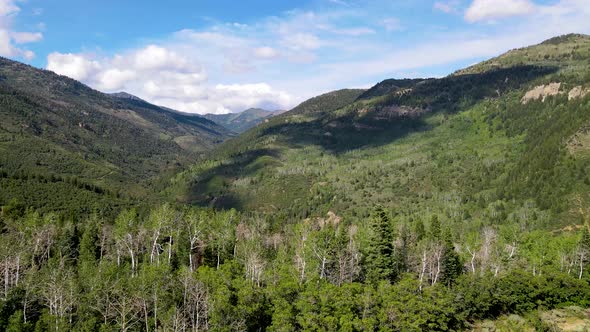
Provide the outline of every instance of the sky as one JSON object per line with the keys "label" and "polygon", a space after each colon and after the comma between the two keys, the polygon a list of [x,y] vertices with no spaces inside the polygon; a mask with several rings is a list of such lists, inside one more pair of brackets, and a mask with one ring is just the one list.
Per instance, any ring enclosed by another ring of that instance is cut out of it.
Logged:
{"label": "sky", "polygon": [[590,34],[590,0],[304,0],[300,1],[254,0],[243,1],[229,0],[0,0],[0,55],[71,77],[103,92],[125,91],[156,104],[191,113],[230,113],[256,107],[272,110],[289,109],[308,98],[340,88],[367,88],[387,78],[442,77],[459,69],[516,48],[538,43],[551,37],[572,32]]}

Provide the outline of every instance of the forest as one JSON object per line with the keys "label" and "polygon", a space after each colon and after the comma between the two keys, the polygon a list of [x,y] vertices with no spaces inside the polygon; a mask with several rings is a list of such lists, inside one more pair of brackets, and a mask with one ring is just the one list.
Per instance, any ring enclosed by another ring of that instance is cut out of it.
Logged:
{"label": "forest", "polygon": [[266,216],[163,205],[143,214],[132,209],[123,211],[113,220],[96,213],[79,220],[27,210],[13,202],[3,208],[0,267],[1,294],[0,329],[8,331],[189,331],[204,330],[227,331],[288,331],[305,330],[328,331],[438,331],[467,329],[474,320],[495,318],[508,313],[522,314],[538,330],[552,331],[551,327],[539,318],[537,312],[563,306],[590,306],[590,235],[587,225],[575,232],[526,231],[514,225],[484,228],[479,232],[458,235],[445,220],[434,214],[423,220],[412,220],[379,207],[362,223],[350,223],[333,214],[295,224],[285,224]]}
{"label": "forest", "polygon": [[206,119],[176,113],[132,97],[105,95],[67,78],[1,59],[0,69],[0,159],[0,331],[560,331],[564,316],[588,321],[590,304],[590,51],[590,36],[566,35],[528,48],[518,49],[439,79],[386,80],[369,89],[344,89],[317,96],[238,135]]}

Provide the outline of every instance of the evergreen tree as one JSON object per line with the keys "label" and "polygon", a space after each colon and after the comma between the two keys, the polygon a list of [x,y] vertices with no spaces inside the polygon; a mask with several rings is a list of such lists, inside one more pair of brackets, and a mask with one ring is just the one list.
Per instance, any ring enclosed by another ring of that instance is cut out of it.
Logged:
{"label": "evergreen tree", "polygon": [[443,237],[444,245],[442,260],[442,269],[441,282],[447,286],[451,286],[459,275],[461,275],[463,271],[463,264],[459,255],[454,249],[454,244],[453,244],[451,231],[448,228],[444,233]]}
{"label": "evergreen tree", "polygon": [[423,223],[422,219],[418,219],[416,222],[415,229],[416,240],[419,242],[420,241],[425,237],[426,233],[424,222]]}
{"label": "evergreen tree", "polygon": [[376,283],[381,280],[386,280],[393,281],[396,277],[394,268],[395,264],[394,259],[394,232],[392,223],[386,210],[381,207],[378,207],[374,216],[371,221],[371,231],[372,231],[368,248],[368,253],[366,259],[366,278],[369,282]]}
{"label": "evergreen tree", "polygon": [[430,222],[430,235],[432,239],[436,240],[440,239],[441,235],[441,224],[437,214],[433,215],[432,216]]}

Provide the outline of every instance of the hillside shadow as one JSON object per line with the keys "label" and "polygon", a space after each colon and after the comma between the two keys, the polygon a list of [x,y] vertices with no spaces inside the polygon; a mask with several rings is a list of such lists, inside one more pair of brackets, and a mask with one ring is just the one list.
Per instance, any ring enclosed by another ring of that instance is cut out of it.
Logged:
{"label": "hillside shadow", "polygon": [[[528,83],[548,74],[555,73],[559,68],[523,65],[514,67],[499,69],[483,73],[452,76],[439,79],[428,79],[415,84],[408,93],[393,93],[386,96],[371,106],[371,110],[363,110],[364,104],[360,103],[352,104],[346,114],[339,116],[323,113],[314,120],[302,123],[292,123],[286,122],[266,128],[262,131],[262,135],[281,135],[289,146],[296,148],[308,145],[317,145],[329,153],[338,154],[364,147],[377,147],[391,143],[412,133],[427,131],[434,128],[424,120],[427,115],[435,113],[451,114],[466,110],[483,100],[497,98],[510,91],[521,88]],[[383,117],[383,110],[399,106],[407,108],[407,112]]]}
{"label": "hillside shadow", "polygon": [[[328,153],[339,155],[356,149],[381,147],[414,133],[430,131],[437,125],[427,120],[428,115],[437,113],[452,114],[467,110],[482,100],[497,98],[522,87],[543,76],[556,72],[558,68],[527,66],[520,66],[478,74],[451,76],[440,79],[428,79],[415,84],[409,93],[394,93],[374,99],[369,106],[364,102],[356,102],[337,112],[317,112],[304,115],[308,117],[315,117],[308,121],[294,122],[300,118],[290,117],[289,113],[278,117],[272,122],[240,136],[236,145],[227,145],[224,154],[229,161],[200,174],[199,182],[190,185],[190,203],[204,207],[245,209],[248,202],[232,186],[232,180],[260,175],[259,171],[273,167],[279,162],[284,147],[297,149],[312,145],[319,147]],[[272,134],[276,139],[274,148],[248,150],[249,143]]]}
{"label": "hillside shadow", "polygon": [[232,179],[239,177],[247,177],[253,175],[270,164],[260,157],[268,157],[279,158],[279,151],[272,149],[259,149],[234,154],[229,156],[228,161],[201,173],[198,180],[189,184],[189,195],[188,200],[191,204],[203,207],[226,208],[234,208],[241,211],[244,208],[243,203],[239,197],[232,194],[229,188]]}

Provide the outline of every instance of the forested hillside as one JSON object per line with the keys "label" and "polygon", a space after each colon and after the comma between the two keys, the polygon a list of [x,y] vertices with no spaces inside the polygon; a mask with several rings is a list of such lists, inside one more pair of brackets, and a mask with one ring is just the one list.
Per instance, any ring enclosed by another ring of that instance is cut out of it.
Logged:
{"label": "forested hillside", "polygon": [[[88,198],[69,191],[87,204],[85,213],[29,204],[5,189],[0,225],[0,331],[422,331],[523,330],[556,331],[586,326],[590,297],[590,36],[568,34],[531,47],[519,49],[440,79],[386,80],[367,90],[343,89],[316,97],[217,146],[170,180],[164,172],[187,163],[174,151],[188,151],[175,140],[188,121],[206,121],[169,112],[123,95],[112,97],[95,115],[114,114],[119,102],[145,120],[149,110],[178,121],[155,139],[151,130],[133,131],[135,138],[121,142],[146,143],[133,148],[115,141],[129,151],[139,150],[133,159],[97,138],[98,145],[85,141],[84,124],[56,122],[56,128],[72,128],[72,135],[51,129],[53,117],[40,116],[50,100],[37,104],[21,96],[18,84],[6,84],[6,98],[21,106],[0,108],[0,112],[26,110],[9,125],[2,123],[7,145],[1,157],[15,162],[24,158],[5,158],[14,153],[37,155],[38,144],[23,144],[23,139],[53,140],[56,158],[0,169],[0,180],[43,182],[52,190],[58,185],[92,193]],[[13,175],[12,170],[55,170],[69,164],[79,166],[76,177]],[[120,187],[131,193],[136,180],[146,193],[170,199],[160,205],[144,199],[140,204],[120,194]],[[110,164],[117,176],[129,175],[130,182],[115,182],[111,176],[96,176],[102,164]],[[98,92],[82,89],[78,106],[104,105],[87,99]],[[103,183],[114,200],[101,202]],[[139,165],[127,171],[124,165]],[[87,161],[80,150],[89,152]]]}
{"label": "forested hillside", "polygon": [[163,173],[172,174],[182,166],[195,161],[198,154],[211,148],[226,138],[229,131],[201,117],[174,113],[143,101],[106,95],[91,89],[71,79],[5,59],[0,59],[0,181],[2,188],[0,195],[0,205],[6,204],[11,199],[18,199],[21,203],[47,211],[83,210],[90,211],[95,201],[99,205],[108,202],[116,205],[125,203],[120,196],[151,196],[151,182],[157,182]]}
{"label": "forested hillside", "polygon": [[263,122],[270,117],[280,114],[282,111],[269,111],[262,109],[252,108],[238,113],[220,114],[206,114],[204,117],[222,126],[235,133],[241,133]]}
{"label": "forested hillside", "polygon": [[[512,52],[441,79],[407,80],[387,80],[362,94],[334,98],[341,101],[331,108],[314,99],[220,146],[203,162],[176,177],[169,191],[182,201],[201,205],[263,211],[281,215],[286,218],[320,216],[331,210],[353,219],[366,218],[377,204],[419,219],[427,210],[446,215],[449,220],[472,227],[492,217],[498,221],[506,221],[510,214],[525,209],[537,215],[536,226],[552,228],[581,222],[580,208],[588,203],[588,156],[585,137],[590,117],[587,94],[590,89],[590,37],[571,35]],[[319,110],[310,112],[301,108]]]}

